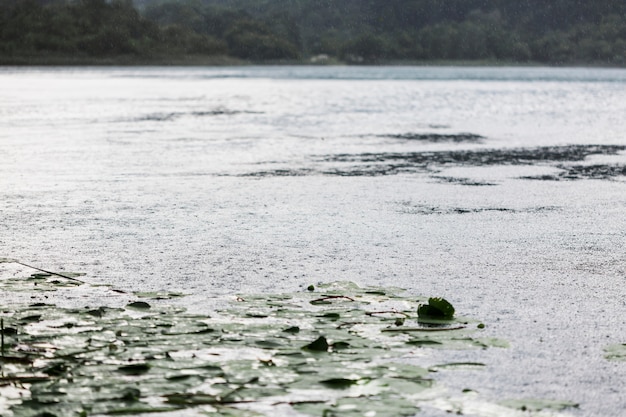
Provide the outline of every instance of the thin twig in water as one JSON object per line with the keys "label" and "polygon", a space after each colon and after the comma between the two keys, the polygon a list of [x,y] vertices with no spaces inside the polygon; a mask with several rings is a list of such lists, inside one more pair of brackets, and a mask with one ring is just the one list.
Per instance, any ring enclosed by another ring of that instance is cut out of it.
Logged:
{"label": "thin twig in water", "polygon": [[387,314],[392,314],[401,315],[407,318],[408,318],[412,317],[410,315],[404,312],[394,310],[391,310],[387,311],[382,311],[366,312],[365,314],[369,316],[373,316]]}
{"label": "thin twig in water", "polygon": [[456,327],[433,328],[390,328],[382,329],[382,332],[428,332],[449,331],[465,329],[467,326],[458,326]]}
{"label": "thin twig in water", "polygon": [[26,264],[18,261],[14,261],[16,263],[23,266],[37,270],[41,272],[49,274],[54,275],[67,279],[78,282],[82,284],[85,284],[85,282],[70,276],[64,275],[62,274],[49,271],[29,265]]}
{"label": "thin twig in water", "polygon": [[343,329],[342,328],[356,325],[363,324],[363,322],[345,322],[343,323],[342,323],[335,328],[339,329]]}
{"label": "thin twig in water", "polygon": [[315,299],[309,302],[312,304],[315,304],[322,303],[329,300],[344,299],[352,302],[356,301],[352,298],[347,296],[339,295],[328,295],[330,296],[325,296],[321,298]]}
{"label": "thin twig in water", "polygon": [[303,400],[301,401],[286,401],[273,403],[272,405],[276,406],[277,405],[282,405],[284,404],[292,406],[294,405],[309,404],[323,404],[329,401],[319,400]]}

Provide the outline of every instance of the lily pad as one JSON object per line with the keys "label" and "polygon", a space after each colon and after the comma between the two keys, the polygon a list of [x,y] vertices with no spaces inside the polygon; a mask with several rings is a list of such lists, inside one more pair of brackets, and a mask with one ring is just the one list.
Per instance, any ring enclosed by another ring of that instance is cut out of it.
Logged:
{"label": "lily pad", "polygon": [[569,401],[564,401],[540,399],[518,399],[514,400],[508,400],[501,402],[502,405],[523,411],[528,411],[535,412],[545,410],[550,410],[561,411],[570,408],[577,408],[579,404]]}
{"label": "lily pad", "polygon": [[328,351],[330,346],[327,341],[327,339],[323,336],[321,336],[317,338],[317,339],[310,343],[304,346],[303,349],[316,352],[326,352]]}
{"label": "lily pad", "polygon": [[605,353],[605,358],[611,360],[615,360],[626,361],[626,344],[616,344],[608,346],[604,349]]}
{"label": "lily pad", "polygon": [[139,301],[134,301],[136,302],[132,302],[127,305],[128,308],[138,309],[142,310],[149,309],[152,307],[147,302]]}
{"label": "lily pad", "polygon": [[[364,287],[351,283],[318,284],[317,290],[288,294],[244,294],[226,308],[207,315],[191,314],[179,308],[133,301],[124,308],[93,307],[78,309],[65,309],[46,304],[14,307],[5,328],[17,329],[19,344],[7,333],[2,365],[5,372],[0,388],[0,395],[8,394],[8,386],[28,385],[27,390],[5,407],[18,417],[33,417],[44,412],[56,415],[125,415],[164,412],[234,416],[271,415],[277,406],[306,415],[362,416],[373,411],[381,415],[408,416],[416,413],[420,404],[416,393],[435,396],[441,391],[426,369],[406,360],[420,361],[412,355],[418,345],[425,355],[429,349],[485,348],[496,344],[481,338],[479,329],[461,323],[458,318],[435,325],[420,324],[416,311],[425,298],[403,295],[399,289]],[[10,284],[15,288],[27,281],[22,279]],[[399,317],[405,322],[401,327],[395,323]]]}
{"label": "lily pad", "polygon": [[443,298],[438,297],[434,298],[428,298],[428,304],[420,305],[417,311],[420,320],[428,320],[432,319],[439,320],[451,320],[454,316],[455,310],[451,303]]}

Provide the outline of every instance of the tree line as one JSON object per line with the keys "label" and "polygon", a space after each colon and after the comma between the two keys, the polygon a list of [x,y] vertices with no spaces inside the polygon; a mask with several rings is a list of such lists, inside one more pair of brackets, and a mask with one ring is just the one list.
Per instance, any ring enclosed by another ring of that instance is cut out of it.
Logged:
{"label": "tree line", "polygon": [[184,56],[227,56],[255,62],[287,61],[302,62],[314,56],[350,63],[370,63],[432,61],[498,61],[524,63],[625,65],[626,61],[626,2],[606,0],[470,0],[178,0],[51,0],[0,0],[0,59],[10,61],[12,57],[82,57],[86,59],[131,57],[138,61],[161,61]]}

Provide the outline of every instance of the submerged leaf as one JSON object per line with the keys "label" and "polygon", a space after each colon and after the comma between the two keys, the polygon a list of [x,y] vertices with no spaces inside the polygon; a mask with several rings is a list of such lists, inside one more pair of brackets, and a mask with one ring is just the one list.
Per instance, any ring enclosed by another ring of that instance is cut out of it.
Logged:
{"label": "submerged leaf", "polygon": [[138,389],[133,387],[129,387],[122,390],[122,395],[120,399],[124,401],[130,402],[134,402],[138,401],[141,396],[141,391]]}

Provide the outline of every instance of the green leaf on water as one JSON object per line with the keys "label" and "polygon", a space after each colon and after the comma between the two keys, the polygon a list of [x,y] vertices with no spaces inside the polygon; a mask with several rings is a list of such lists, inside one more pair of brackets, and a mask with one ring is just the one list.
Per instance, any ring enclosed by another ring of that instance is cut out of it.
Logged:
{"label": "green leaf on water", "polygon": [[424,346],[442,345],[443,343],[444,342],[440,341],[424,338],[425,339],[416,338],[418,339],[411,339],[407,341],[407,344],[421,347]]}
{"label": "green leaf on water", "polygon": [[184,297],[186,294],[175,292],[134,292],[135,295],[140,298],[145,298],[157,300],[166,300],[176,298]]}
{"label": "green leaf on water", "polygon": [[[169,412],[191,415],[202,413],[218,416],[274,415],[274,404],[281,403],[287,416],[290,408],[309,415],[363,416],[374,411],[378,415],[411,416],[417,413],[416,393],[433,396],[444,395],[436,382],[428,378],[428,369],[412,364],[428,353],[425,349],[419,356],[411,355],[418,346],[445,349],[484,348],[495,344],[486,339],[476,339],[477,328],[459,324],[459,319],[416,326],[418,303],[426,298],[402,295],[399,289],[362,288],[352,283],[320,284],[319,291],[288,294],[245,294],[235,303],[209,316],[186,313],[183,309],[134,301],[124,309],[99,307],[65,309],[41,303],[13,308],[11,323],[20,323],[20,318],[41,317],[20,327],[19,343],[29,354],[15,352],[15,338],[5,333],[5,357],[28,359],[5,363],[21,375],[14,383],[28,385],[19,417],[31,417],[44,411],[60,416],[97,415],[101,416]],[[25,283],[40,288],[49,285],[47,280],[11,279],[0,280],[1,289],[23,290]],[[0,396],[5,395],[7,379],[0,380]],[[405,319],[404,326],[393,325],[397,318]],[[16,410],[17,404],[10,403],[11,410]]]}
{"label": "green leaf on water", "polygon": [[579,404],[569,401],[550,400],[542,399],[518,399],[514,400],[506,400],[501,402],[502,405],[523,411],[527,411],[536,412],[544,410],[550,410],[561,411],[570,408],[578,408]]}
{"label": "green leaf on water", "polygon": [[434,298],[428,298],[428,304],[422,305],[419,306],[417,311],[419,319],[439,319],[448,320],[453,319],[455,310],[451,303],[444,299],[439,297]]}
{"label": "green leaf on water", "polygon": [[135,363],[137,364],[132,364],[121,366],[118,369],[119,372],[129,375],[140,375],[145,373],[149,371],[150,369],[150,365],[146,363]]}
{"label": "green leaf on water", "polygon": [[310,343],[302,347],[305,350],[317,352],[327,352],[330,346],[328,343],[327,339],[323,336],[319,336],[317,339]]}
{"label": "green leaf on water", "polygon": [[608,346],[604,349],[605,353],[605,358],[611,360],[615,360],[626,361],[626,344],[616,344]]}
{"label": "green leaf on water", "polygon": [[141,392],[139,389],[132,387],[127,387],[129,388],[124,388],[121,393],[122,394],[120,398],[121,400],[129,402],[135,402],[139,400],[141,396]]}
{"label": "green leaf on water", "polygon": [[486,366],[484,363],[474,362],[452,362],[443,364],[435,365],[429,368],[429,370],[434,371],[445,369],[453,369],[462,368],[466,369],[475,368],[482,368]]}
{"label": "green leaf on water", "polygon": [[324,380],[320,381],[320,383],[325,386],[335,389],[344,389],[356,384],[359,380],[355,380],[346,378],[333,378]]}
{"label": "green leaf on water", "polygon": [[127,304],[128,309],[129,308],[144,310],[149,309],[151,308],[150,304],[147,303],[142,301],[137,301]]}
{"label": "green leaf on water", "polygon": [[283,332],[287,333],[291,333],[293,334],[298,333],[300,332],[300,328],[297,326],[292,326],[283,330]]}

